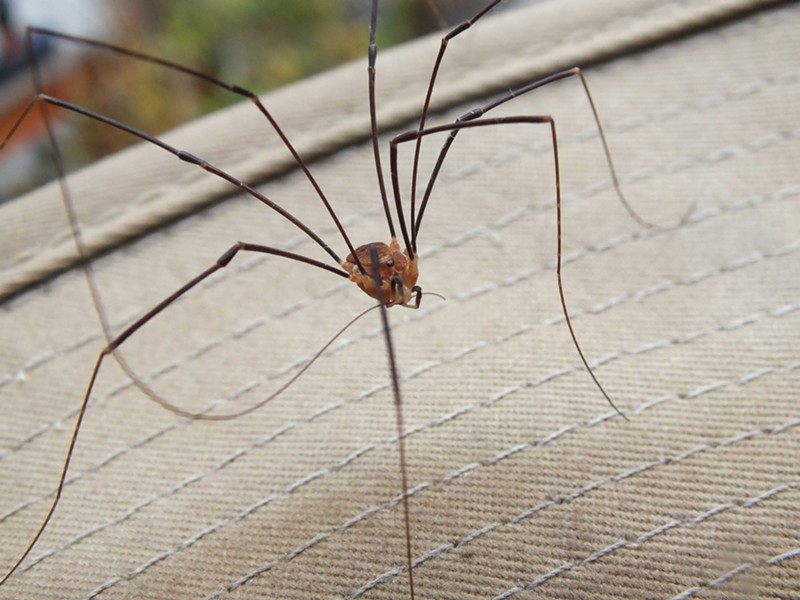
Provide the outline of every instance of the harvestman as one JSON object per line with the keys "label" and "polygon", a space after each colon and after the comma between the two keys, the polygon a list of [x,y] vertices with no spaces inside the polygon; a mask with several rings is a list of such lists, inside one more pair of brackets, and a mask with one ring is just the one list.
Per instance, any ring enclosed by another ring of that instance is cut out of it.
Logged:
{"label": "harvestman", "polygon": [[[574,346],[593,381],[614,410],[624,417],[599,382],[581,350],[569,317],[561,275],[561,197],[557,138],[555,121],[548,115],[527,115],[486,118],[488,112],[514,98],[556,81],[572,77],[580,80],[593,114],[617,196],[631,216],[642,225],[649,226],[629,205],[622,193],[601,124],[585,78],[579,68],[563,70],[507,93],[483,106],[472,109],[451,123],[426,128],[435,81],[449,41],[468,29],[503,0],[493,0],[471,18],[455,27],[443,37],[432,71],[417,127],[392,139],[390,143],[390,170],[393,198],[402,241],[398,241],[381,165],[375,95],[377,10],[378,0],[372,0],[368,63],[371,138],[381,199],[390,236],[389,244],[378,242],[354,247],[333,208],[305,163],[270,113],[254,93],[186,67],[145,54],[105,43],[41,28],[28,28],[25,38],[30,51],[33,35],[57,38],[147,62],[184,73],[249,99],[269,122],[315,191],[342,237],[349,253],[345,260],[303,222],[249,185],[193,154],[176,148],[149,134],[102,115],[44,93],[39,68],[31,51],[31,69],[37,93],[0,145],[1,151],[36,105],[40,108],[52,147],[66,212],[107,345],[100,353],[92,370],[75,424],[54,498],[44,519],[24,551],[0,582],[5,582],[29,554],[48,524],[60,499],[79,431],[94,384],[105,358],[112,355],[138,388],[163,407],[179,415],[197,419],[219,420],[228,419],[253,411],[283,392],[319,357],[342,332],[369,311],[380,308],[395,403],[404,518],[406,557],[410,597],[414,597],[411,538],[401,396],[395,357],[386,308],[397,305],[418,309],[423,294],[419,285],[417,240],[424,214],[441,167],[458,134],[464,129],[510,125],[547,125],[552,138],[556,195],[557,263],[556,273],[561,306]],[[91,264],[66,182],[62,156],[44,105],[65,109],[118,129],[159,147],[177,157],[231,183],[284,217],[321,247],[337,266],[333,266],[302,255],[263,245],[238,241],[220,256],[216,263],[171,294],[116,336],[112,331],[94,278]],[[369,296],[378,300],[378,304],[362,312],[339,332],[296,374],[275,392],[255,405],[237,413],[218,415],[189,413],[163,398],[139,377],[117,350],[127,339],[176,300],[217,271],[227,266],[240,251],[274,255],[312,266],[351,280]],[[422,138],[438,133],[449,133],[439,153],[418,208],[416,194]],[[414,143],[410,205],[407,219],[403,209],[398,174],[398,148],[409,141]]]}

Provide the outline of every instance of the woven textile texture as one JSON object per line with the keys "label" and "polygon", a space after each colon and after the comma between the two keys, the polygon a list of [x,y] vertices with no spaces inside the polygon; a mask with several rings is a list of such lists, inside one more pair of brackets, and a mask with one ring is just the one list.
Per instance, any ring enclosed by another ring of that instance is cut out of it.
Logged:
{"label": "woven textile texture", "polygon": [[[650,227],[632,220],[616,197],[586,95],[575,77],[512,100],[491,115],[552,115],[556,124],[563,200],[563,278],[575,332],[598,378],[629,420],[613,412],[580,362],[562,315],[556,279],[556,208],[552,142],[548,125],[506,124],[461,132],[444,165],[419,231],[420,284],[426,292],[419,310],[389,309],[403,395],[416,598],[800,598],[800,147],[800,5],[746,0],[563,0],[490,15],[450,44],[434,95],[431,123],[448,123],[469,109],[558,69],[583,66],[628,200]],[[373,311],[347,330],[293,386],[266,406],[237,420],[214,422],[185,419],[159,407],[136,387],[112,359],[104,364],[85,418],[60,505],[38,545],[0,592],[0,598],[409,598],[393,398],[379,315]],[[65,220],[57,186],[49,186],[0,208],[0,415],[0,565],[5,569],[18,557],[49,507],[86,383],[104,340]],[[373,304],[356,286],[325,271],[284,259],[246,253],[139,331],[121,349],[131,365],[159,394],[188,411],[232,412],[260,401],[286,382],[350,319]],[[152,147],[136,147],[69,178],[103,301],[115,333],[209,266],[238,239],[331,261],[318,245],[269,208],[201,170]],[[389,240],[370,154],[365,59],[270,94],[263,100],[301,152],[355,244]],[[346,246],[308,181],[249,102],[187,125],[169,140],[242,178],[304,221],[344,258]],[[378,54],[378,101],[387,179],[390,137],[415,127],[441,34]],[[445,137],[429,137],[423,143],[420,190]],[[411,145],[400,147],[399,181],[408,207]]]}

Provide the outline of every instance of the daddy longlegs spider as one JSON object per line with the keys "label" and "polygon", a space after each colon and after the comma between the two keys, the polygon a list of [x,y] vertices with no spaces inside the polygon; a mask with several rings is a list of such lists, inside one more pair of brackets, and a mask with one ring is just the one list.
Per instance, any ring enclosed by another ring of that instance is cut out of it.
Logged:
{"label": "daddy longlegs spider", "polygon": [[[449,151],[462,130],[501,127],[534,125],[549,129],[552,144],[553,172],[556,194],[556,274],[561,308],[575,349],[598,390],[617,413],[626,419],[602,386],[583,353],[571,321],[561,274],[562,250],[561,180],[555,119],[547,115],[486,116],[491,110],[550,83],[570,78],[579,80],[594,118],[616,194],[630,215],[643,226],[649,225],[630,207],[621,190],[606,139],[585,77],[579,67],[563,70],[508,92],[444,125],[427,125],[436,79],[450,41],[469,29],[502,1],[494,0],[445,35],[435,60],[416,127],[393,138],[389,147],[391,198],[384,181],[379,145],[376,100],[376,41],[378,0],[373,0],[370,24],[368,63],[369,109],[372,145],[382,207],[389,231],[389,243],[374,242],[354,247],[332,204],[293,145],[275,119],[254,93],[181,65],[139,52],[42,28],[28,28],[26,39],[30,48],[35,35],[82,44],[186,74],[250,100],[268,122],[312,187],[342,238],[348,252],[345,259],[304,222],[247,183],[186,150],[180,149],[150,134],[67,101],[44,94],[38,67],[33,59],[32,71],[37,93],[2,142],[1,150],[27,118],[38,109],[46,124],[65,207],[79,256],[106,342],[93,367],[82,400],[53,500],[39,527],[0,583],[11,577],[33,549],[53,515],[63,491],[76,442],[93,388],[106,358],[112,355],[138,389],[167,410],[197,420],[226,420],[252,412],[285,391],[349,326],[375,307],[363,311],[347,325],[286,383],[260,402],[245,409],[222,415],[188,412],[160,394],[130,366],[119,350],[124,343],[174,302],[232,262],[241,253],[272,255],[312,266],[352,281],[369,296],[378,300],[395,401],[405,541],[405,569],[410,597],[414,597],[412,539],[400,383],[386,308],[397,305],[418,309],[424,293],[418,283],[418,235],[433,189]],[[130,134],[233,185],[276,212],[323,249],[336,266],[296,253],[257,243],[238,241],[222,254],[215,263],[162,300],[121,332],[114,333],[105,311],[67,183],[62,156],[48,112],[54,108],[63,109]],[[416,195],[422,141],[437,134],[447,134],[425,187],[419,204]],[[402,200],[398,164],[400,147],[414,147],[409,202]]]}

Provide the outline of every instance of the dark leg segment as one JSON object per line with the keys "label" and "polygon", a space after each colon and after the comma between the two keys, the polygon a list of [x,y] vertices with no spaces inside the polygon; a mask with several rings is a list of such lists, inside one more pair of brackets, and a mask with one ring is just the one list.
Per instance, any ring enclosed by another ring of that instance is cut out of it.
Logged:
{"label": "dark leg segment", "polygon": [[[250,100],[267,120],[308,180],[316,192],[340,233],[350,252],[354,254],[354,248],[342,224],[335,213],[329,201],[311,172],[277,122],[255,93],[237,85],[229,84],[201,72],[179,64],[150,55],[97,40],[66,34],[46,28],[28,27],[26,31],[26,39],[31,67],[37,92],[41,93],[43,89],[36,56],[33,52],[32,36],[37,35],[73,42],[85,46],[150,63],[200,79],[213,85]],[[116,121],[89,111],[77,110],[83,114],[134,134],[169,150],[158,141],[144,133],[129,129]],[[240,187],[263,202],[265,199],[238,184],[242,183],[218,169],[207,169]],[[269,202],[265,202],[274,209],[278,210]],[[279,210],[284,216],[290,217]]]}
{"label": "dark leg segment", "polygon": [[565,297],[561,272],[562,262],[562,235],[560,174],[555,123],[551,116],[510,116],[469,121],[465,121],[433,127],[421,131],[413,130],[397,136],[390,142],[390,158],[392,170],[393,191],[398,212],[402,215],[402,205],[397,174],[397,153],[399,144],[415,140],[421,137],[437,133],[448,132],[452,134],[460,130],[475,127],[493,126],[507,124],[546,124],[550,126],[553,148],[557,217],[557,279],[562,309],[572,340],[582,362],[598,388],[610,405],[619,415],[628,420],[626,416],[618,409],[597,378],[587,361],[579,344],[570,319]]}
{"label": "dark leg segment", "polygon": [[[267,398],[256,405],[232,415],[206,415],[189,413],[166,400],[145,383],[116,351],[126,340],[175,301],[214,273],[228,265],[241,250],[276,255],[323,269],[347,278],[348,274],[329,265],[304,256],[265,246],[242,242],[238,242],[217,259],[216,263],[167,297],[115,337],[111,337],[105,313],[100,312],[106,334],[109,339],[108,343],[99,354],[89,380],[76,420],[53,500],[48,511],[35,534],[24,551],[10,569],[0,580],[0,586],[12,575],[31,551],[44,531],[54,512],[64,489],[67,474],[80,429],[93,388],[103,362],[107,356],[112,355],[138,388],[160,405],[170,411],[185,417],[209,420],[221,420],[233,418],[255,410],[281,393],[292,384],[341,333],[372,308],[360,314],[334,336],[307,365],[278,390]],[[90,285],[95,295],[96,287],[91,272],[87,270],[87,276],[90,280]],[[84,265],[89,270],[89,264]]]}
{"label": "dark leg segment", "polygon": [[383,296],[378,253],[375,245],[370,245],[370,256],[373,267],[373,277],[378,297],[386,347],[391,376],[396,416],[401,483],[402,500],[405,528],[406,556],[409,582],[410,598],[414,599],[414,592],[410,516],[408,492],[407,467],[405,448],[404,423],[402,409],[402,400],[395,354],[388,318],[387,310]]}

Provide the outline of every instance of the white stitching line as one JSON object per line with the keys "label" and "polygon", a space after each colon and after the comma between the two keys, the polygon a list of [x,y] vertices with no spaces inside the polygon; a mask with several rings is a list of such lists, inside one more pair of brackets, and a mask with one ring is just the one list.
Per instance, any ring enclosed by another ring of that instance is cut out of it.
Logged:
{"label": "white stitching line", "polygon": [[[678,104],[655,113],[645,113],[608,127],[609,132],[631,130],[650,122],[664,121],[679,116],[684,112],[690,112],[696,109],[704,110],[721,105],[727,102],[736,101],[767,89],[775,85],[787,85],[796,82],[800,72],[793,70],[771,78],[760,77],[735,89],[731,92],[710,95],[694,103]],[[566,136],[563,140],[563,145],[576,141],[580,143],[589,138],[598,136],[597,132],[588,127],[585,131],[575,136]],[[49,240],[49,244],[39,247],[36,252],[62,245],[71,237],[71,233],[65,232]],[[148,203],[135,200],[125,206],[123,212],[134,212]],[[188,171],[189,181],[207,177],[207,173]],[[11,263],[11,268],[16,268],[30,259],[29,255]],[[510,155],[515,155],[515,150],[500,153],[500,162],[510,159]],[[152,196],[156,200],[160,199],[160,194],[154,197],[152,189],[141,196],[145,197]],[[550,151],[547,147],[534,148],[535,153]],[[174,182],[170,182],[163,189],[169,190],[175,187]],[[676,161],[680,164],[692,158]],[[489,163],[493,162],[490,158]]]}
{"label": "white stitching line", "polygon": [[[685,600],[694,596],[699,592],[706,588],[719,588],[733,579],[740,574],[759,568],[777,565],[784,561],[800,555],[800,546],[767,559],[754,562],[746,562],[732,569],[718,578],[687,589],[683,592],[673,597],[673,600]],[[783,486],[782,492],[787,491],[788,486]]]}
{"label": "white stitching line", "polygon": [[[535,580],[523,586],[516,586],[495,597],[495,600],[502,598],[510,598],[523,591],[536,589],[552,579],[576,567],[589,564],[617,550],[630,546],[635,548],[676,527],[687,525],[694,525],[702,521],[703,514],[692,519],[671,520],[653,529],[631,541],[623,539],[617,541],[601,549],[578,562],[568,562],[563,564]],[[737,502],[726,504],[724,508],[749,508],[755,504],[751,500],[746,502]],[[711,583],[709,587],[720,584],[741,571],[740,567],[725,576]],[[782,486],[782,491],[795,490],[800,489],[800,484],[796,483],[789,486]],[[692,593],[688,594],[684,593],[674,598],[688,598],[701,588],[692,588]],[[706,513],[709,517],[719,514],[724,511],[719,510]],[[764,560],[762,564],[769,563]]]}
{"label": "white stitching line", "polygon": [[[660,347],[677,344],[684,344],[720,331],[729,331],[768,318],[778,318],[797,310],[797,305],[783,305],[769,314],[755,313],[742,317],[718,327],[696,331],[678,338],[655,341],[636,348],[608,355],[602,360],[603,364],[628,356],[635,356]],[[173,423],[125,449],[120,450],[88,469],[69,477],[66,483],[68,485],[88,474],[95,472],[131,450],[142,446],[176,428],[190,425],[189,421]],[[682,281],[675,281],[659,286],[659,291],[665,291],[681,285],[693,285],[707,278],[734,270],[751,266],[757,261],[736,259],[727,266],[705,270],[702,275],[694,274]],[[501,343],[514,337],[509,335],[501,335],[493,343],[482,341],[464,349],[445,359],[438,364],[445,364],[454,362],[476,349]],[[564,367],[533,382],[524,383],[522,387],[536,387],[554,378],[574,371],[575,367]],[[0,523],[37,502],[42,498],[25,501],[0,516]],[[597,314],[619,304],[615,303],[603,303],[588,311],[573,311],[570,316],[577,318],[584,313]],[[790,252],[800,249],[800,242],[780,248],[774,253],[778,256],[784,256]],[[349,401],[343,401],[334,405],[325,407],[323,411],[306,419],[309,423],[322,414],[340,407]],[[650,291],[628,294],[627,298],[636,301],[652,296],[654,292]],[[405,381],[438,365],[431,364],[414,374],[404,377]],[[235,396],[254,388],[257,384],[248,384],[236,391]],[[107,395],[108,397],[134,384],[128,381]],[[650,408],[663,401],[658,399],[649,403],[647,407],[640,407],[637,412]],[[704,388],[690,391],[689,398],[705,393]],[[558,323],[564,320],[562,316],[546,322],[545,326]],[[498,401],[501,397],[495,397],[483,402],[487,406]],[[368,395],[386,387],[389,384],[379,384]],[[613,412],[598,417],[601,421],[613,416]],[[208,410],[230,399],[226,398],[213,404]],[[380,329],[375,329],[370,335],[380,335]],[[710,383],[711,387],[719,387],[721,383]],[[758,260],[766,260],[769,256],[761,255]],[[415,315],[412,319],[422,318],[426,315]],[[558,437],[565,432],[555,432],[554,436]],[[596,360],[592,366],[599,366]],[[533,325],[526,328],[533,329]],[[508,396],[504,392],[502,397]],[[514,278],[515,282],[521,279]]]}
{"label": "white stitching line", "polygon": [[[673,464],[678,460],[685,460],[689,457],[722,444],[733,444],[749,439],[751,435],[743,436],[739,435],[730,440],[726,440],[717,444],[707,444],[677,457],[664,462],[654,463],[630,470],[614,477],[615,482],[645,471],[661,464]],[[235,517],[214,525],[199,533],[180,545],[177,551],[181,551],[189,547],[195,542],[228,523],[237,522],[259,508],[272,501],[278,499],[276,495],[272,495],[265,500],[257,503]],[[97,590],[98,592],[108,588],[120,581],[131,578],[143,572],[152,565],[175,553],[175,551],[168,551],[134,570],[129,576],[110,581]],[[398,496],[382,507],[371,507],[363,513],[355,517],[336,529],[336,534],[341,532],[380,509],[395,505],[401,500]],[[259,569],[255,575],[251,574],[237,581],[238,586],[269,570],[285,559],[272,562],[268,565]],[[515,517],[514,522],[528,518],[553,503],[549,501]],[[570,495],[570,500],[578,497],[587,491],[603,486],[602,482],[592,482],[589,486]],[[501,524],[497,524],[482,529],[466,537],[471,540],[481,537]],[[743,386],[760,379],[746,374],[733,384]],[[800,420],[796,420],[775,428],[774,433],[783,432],[794,426],[800,425]],[[514,447],[504,454],[508,457],[531,446],[523,444]],[[409,496],[419,491],[429,486],[431,482],[424,482],[409,492]],[[752,319],[735,319],[739,327],[754,323]],[[719,386],[701,386],[708,394]],[[456,476],[452,473],[445,476],[441,481],[452,481]],[[315,544],[331,534],[326,534],[321,537],[317,536],[313,539]],[[784,309],[773,312],[780,315],[791,314]],[[490,460],[489,464],[495,464],[503,454]],[[464,472],[476,470],[471,464]],[[786,370],[794,369],[797,365],[791,364]],[[294,551],[290,553],[292,557],[297,556],[299,552]],[[307,543],[300,546],[310,547]],[[291,489],[297,489],[296,485]],[[726,329],[722,326],[720,330]],[[25,570],[31,567],[27,566]]]}
{"label": "white stitching line", "polygon": [[[704,110],[708,107],[715,107],[727,101],[738,100],[763,91],[773,85],[787,85],[795,82],[798,75],[797,71],[790,71],[772,78],[759,77],[727,93],[710,95],[692,104],[669,106],[661,113],[668,117],[673,117],[696,108]],[[176,188],[176,181],[169,181],[159,186],[144,191],[124,206],[122,212],[115,212],[116,218],[127,213],[135,213],[151,204],[157,204],[165,194]],[[617,14],[614,19],[600,26],[595,24],[590,28],[585,28],[582,35],[576,39],[583,39],[586,35],[597,36],[607,30],[612,30],[629,20],[640,20],[665,9],[664,5],[656,5],[643,13]],[[629,130],[646,123],[650,120],[667,120],[658,117],[658,113],[643,113],[637,117],[631,117],[621,122],[619,131]],[[228,157],[224,162],[223,169],[227,170],[241,162],[249,162],[254,156],[253,151],[244,151]],[[188,168],[182,175],[180,180],[184,186],[209,176],[205,172]],[[53,248],[71,238],[71,233],[65,232],[51,240],[47,245],[40,246],[36,252]],[[537,36],[525,51],[528,55],[533,55],[546,45]],[[778,20],[765,20],[752,26],[767,24],[772,27],[777,26]],[[691,6],[691,1],[673,2],[671,6]],[[477,69],[483,69],[494,61],[485,61],[477,65]],[[25,259],[14,262],[15,266],[30,260],[30,255]],[[385,102],[389,104],[396,100],[390,96]],[[270,147],[269,152],[275,152],[280,146]],[[614,125],[610,125],[609,131],[617,131]],[[404,90],[401,95],[404,99],[407,94]],[[582,141],[581,136],[576,136],[577,141]],[[285,160],[278,161],[291,160],[287,153]],[[302,131],[297,134],[302,135],[306,132]],[[577,35],[577,31],[569,35]]]}
{"label": "white stitching line", "polygon": [[[698,522],[698,518],[692,519],[672,520],[640,536],[634,540],[621,539],[577,562],[568,562],[563,564],[535,580],[522,586],[516,586],[495,597],[494,600],[507,599],[512,597],[520,592],[534,590],[550,580],[578,566],[584,566],[618,550],[629,546],[637,547],[676,527],[694,524]],[[709,583],[707,587],[717,587],[739,573],[753,567],[750,563],[746,563],[722,577]],[[702,589],[700,587],[694,587],[674,597],[673,600],[682,600],[690,597]],[[759,565],[768,564],[777,559],[784,560],[790,555],[800,552],[800,548],[758,563]],[[755,504],[751,501],[729,503],[732,508],[749,508]],[[786,486],[782,486],[782,492],[800,489],[800,482]]]}
{"label": "white stitching line", "polygon": [[790,550],[782,554],[776,556],[768,560],[767,563],[771,565],[779,564],[784,561],[795,557],[800,556],[800,547]]}
{"label": "white stitching line", "polygon": [[[553,505],[571,502],[584,496],[592,491],[608,486],[661,466],[674,466],[700,453],[718,448],[727,447],[749,440],[752,436],[736,435],[719,442],[710,442],[696,448],[689,452],[642,464],[601,481],[594,481],[572,492],[541,503],[513,517],[493,523],[467,535],[450,545],[454,548],[458,548],[499,528],[516,524],[529,518]],[[633,543],[639,545],[675,527],[688,524],[697,524],[707,519],[737,507],[748,508],[767,499],[790,489],[800,489],[800,483],[792,486],[780,486],[747,500],[722,504],[692,519],[672,520],[638,537]],[[507,598],[512,596],[518,591],[535,588],[579,564],[585,565],[630,543],[622,539],[594,553],[579,563],[567,563],[548,573],[522,588],[516,587],[503,593],[497,598]],[[786,423],[759,431],[759,435],[778,435],[793,427],[800,427],[800,419],[795,419]],[[350,597],[356,598],[365,591],[383,583],[387,579],[382,575],[360,589]],[[743,377],[734,384],[742,387],[756,380]]]}
{"label": "white stitching line", "polygon": [[[729,385],[731,382],[721,384],[717,383],[697,388],[688,393],[686,397],[695,397]],[[726,331],[733,327],[743,327],[749,324],[756,322],[761,319],[745,318],[738,318],[723,326],[716,328],[720,331]],[[752,373],[745,374],[738,383],[738,385],[745,385],[751,382],[756,381],[763,375],[763,369]],[[783,306],[771,313],[774,315],[782,315],[791,314],[795,310],[788,310],[786,306]],[[703,449],[696,449],[691,452],[684,455],[684,458],[695,454]],[[753,437],[750,435],[740,436],[739,441]],[[270,567],[259,571],[262,573],[275,565],[271,563]],[[782,426],[781,430],[787,430],[791,425]],[[798,366],[793,364],[786,369],[793,369]],[[396,497],[391,504],[395,504],[400,500]],[[454,477],[450,473],[446,480],[450,480]],[[662,347],[658,345],[648,345],[648,347]],[[693,339],[698,339],[698,336],[689,336]],[[359,519],[353,519],[351,523],[359,521]],[[457,414],[463,414],[463,411],[457,411]],[[253,578],[249,576],[241,581]],[[375,512],[374,509],[370,509],[369,513]],[[591,486],[597,487],[596,483]],[[468,470],[475,470],[471,468]]]}
{"label": "white stitching line", "polygon": [[[585,256],[609,250],[619,245],[641,239],[647,239],[671,230],[698,223],[727,213],[754,208],[765,203],[790,199],[800,195],[800,186],[794,185],[782,188],[767,196],[752,196],[741,199],[729,204],[692,215],[686,222],[680,222],[624,236],[619,236],[612,241],[607,241],[578,250],[562,262],[566,265]],[[213,341],[207,345],[179,358],[148,375],[144,380],[150,380],[170,368],[197,357],[216,345],[238,335],[240,329],[230,334]],[[8,453],[0,454],[0,460],[18,451],[65,420],[74,418],[77,413],[76,407],[64,416],[49,424],[41,427],[13,446]],[[319,299],[332,295],[348,284],[344,283],[329,289],[321,294],[310,299],[304,299],[275,315],[265,318],[264,323],[283,315],[290,314],[301,307]],[[457,246],[474,236],[474,229],[442,245],[432,248],[425,256],[435,255],[447,247]],[[544,268],[536,268],[511,277],[497,288],[515,284],[545,270]],[[668,283],[659,283],[649,291],[640,293],[642,298],[665,290]],[[480,294],[474,291],[470,294],[459,296],[456,300],[463,301]],[[116,389],[117,393],[133,385],[129,380]],[[418,320],[424,318],[429,312],[423,312],[409,320]],[[113,396],[115,392],[111,392],[104,398],[100,398],[92,403],[99,403]],[[507,224],[505,218],[500,218],[501,227]],[[236,399],[238,393],[222,401]],[[553,322],[561,322],[564,317],[557,317]],[[309,356],[295,364],[307,361]],[[380,335],[377,330],[371,335]],[[0,385],[8,382],[0,380]],[[572,317],[579,313],[571,312]],[[438,310],[435,306],[431,311]],[[244,328],[255,326],[251,324]]]}
{"label": "white stitching line", "polygon": [[[627,356],[633,356],[672,344],[684,344],[714,333],[729,331],[755,323],[768,318],[778,318],[791,314],[797,310],[798,305],[781,305],[769,313],[760,312],[741,317],[722,325],[669,340],[648,343],[636,348],[617,353],[604,359],[604,363]],[[138,442],[113,454],[91,468],[68,478],[66,486],[86,475],[97,471],[117,458],[143,445],[180,426],[187,426],[191,423],[183,421],[174,423]],[[487,407],[518,390],[539,386],[555,378],[575,371],[574,367],[564,367],[532,382],[528,382],[487,400],[481,404]],[[35,498],[15,507],[0,517],[0,523],[37,502]],[[727,384],[716,382],[689,392],[686,398],[692,398]],[[461,409],[434,422],[432,426],[438,426],[471,410],[474,406]],[[326,407],[304,420],[310,423],[319,416],[337,408],[349,401],[343,401]],[[259,447],[298,424],[292,423],[284,426],[253,447]],[[574,429],[574,424],[556,432],[544,440],[545,445]],[[448,364],[456,361],[469,353],[462,350],[443,360],[439,364]],[[662,398],[648,403],[636,409],[637,414],[666,400]],[[29,569],[46,556],[57,552],[54,550],[44,555],[39,556],[30,563]],[[614,416],[610,412],[594,420],[595,424]],[[387,383],[377,386],[369,391],[367,395],[388,387]],[[748,266],[754,263],[737,260],[733,262],[740,268],[744,265]],[[509,335],[498,336],[494,344],[510,339]],[[342,467],[356,458],[352,455],[340,463]],[[488,346],[488,343],[481,342],[471,348]],[[191,482],[185,482],[174,489],[172,493]],[[157,498],[150,498],[141,507],[151,503]],[[763,374],[757,372],[748,376],[754,378]],[[92,531],[105,529],[110,525],[106,524]],[[700,280],[695,277],[691,277],[692,284]],[[209,473],[213,473],[221,467],[210,469]],[[721,273],[727,270],[723,267],[716,271]],[[428,365],[421,373],[433,367]],[[361,450],[356,452],[362,454],[367,450]],[[68,542],[64,547],[68,547],[73,544]],[[406,376],[405,381],[414,376]],[[407,431],[406,436],[414,432]],[[608,305],[603,305],[605,310]],[[576,312],[573,316],[580,314]]]}
{"label": "white stitching line", "polygon": [[[703,155],[685,155],[663,164],[639,169],[621,176],[620,181],[623,186],[631,185],[661,175],[673,175],[679,172],[705,166],[713,166],[731,159],[742,157],[759,152],[774,146],[800,139],[800,127],[792,130],[780,130],[767,133],[746,142],[726,145],[719,149]],[[500,155],[485,161],[480,161],[476,164],[490,166],[501,165],[505,162],[525,157],[531,152],[535,155],[553,151],[549,142],[523,144]],[[566,202],[579,198],[588,198],[614,188],[610,179],[603,179],[589,185],[579,194],[562,193],[562,200]],[[442,180],[449,182],[459,180],[471,174],[462,169],[440,176]],[[555,200],[550,200],[545,206],[555,206]]]}
{"label": "white stitching line", "polygon": [[[737,436],[715,443],[709,443],[691,452],[637,466],[603,481],[594,481],[581,488],[558,499],[546,501],[506,521],[493,523],[469,534],[460,540],[437,549],[436,555],[443,553],[448,549],[460,547],[469,542],[484,536],[502,526],[509,524],[515,524],[528,518],[554,504],[574,501],[592,491],[623,480],[660,466],[671,465],[687,460],[700,452],[741,443],[754,436]],[[350,598],[356,598],[370,589],[387,581],[406,569],[398,568],[382,575],[358,590]],[[790,428],[800,426],[800,418],[773,428],[766,428],[760,431],[759,435],[775,435],[786,431]],[[268,568],[262,568],[249,574],[237,581],[247,582],[276,566],[277,562],[273,561]],[[616,543],[589,557],[593,561],[621,546]],[[544,444],[544,440],[538,444],[520,444],[505,454],[510,456],[521,450]],[[648,539],[676,525],[672,524],[658,529],[642,536],[641,540]],[[426,482],[426,487],[453,480],[453,474],[460,469],[446,475],[438,481]],[[729,505],[722,505],[704,515],[698,522],[726,510]],[[757,380],[745,376],[736,381],[732,380],[729,384],[744,386]],[[748,501],[748,506],[764,499],[769,496],[762,495]],[[484,465],[496,464],[497,459],[492,459]],[[233,591],[239,585],[227,587],[227,591]],[[470,472],[476,470],[472,465],[468,465]],[[396,497],[391,503],[395,504],[400,500]],[[354,524],[358,519],[353,519],[347,523]],[[544,580],[553,578],[551,572]],[[425,553],[425,560],[429,559],[429,553]],[[777,493],[773,491],[770,495]]]}
{"label": "white stitching line", "polygon": [[[761,150],[771,145],[792,139],[800,138],[800,129],[788,132],[772,132],[743,144],[731,145],[702,157],[685,157],[661,167],[637,171],[622,178],[623,183],[630,183],[655,176],[660,172],[673,173],[676,169],[691,168],[704,163],[713,164],[727,158]],[[35,358],[24,365],[13,373],[0,376],[0,386],[20,378],[28,370],[58,357],[62,350]],[[208,283],[209,286],[218,284],[226,279],[260,264],[261,260],[254,260],[250,263],[232,272],[226,269]],[[292,312],[309,303],[328,296],[343,288],[345,284],[340,284],[318,296],[307,298],[287,308],[283,312]],[[584,199],[611,188],[611,183],[606,181],[590,185],[581,193],[574,197]],[[547,144],[536,144],[526,148],[535,152],[552,151]],[[291,248],[305,241],[304,236],[296,235],[285,247]],[[375,208],[351,218],[357,221],[362,220],[367,215],[373,215],[377,212]],[[85,337],[78,345],[100,338],[100,333]],[[555,201],[543,204],[542,208],[551,208],[555,206]],[[497,164],[499,160],[489,160],[489,164]],[[449,175],[446,179],[451,180],[460,178]],[[328,232],[333,231],[329,225],[323,229]],[[438,247],[430,252],[438,252],[443,247]],[[27,438],[18,444],[28,444]],[[67,415],[64,419],[74,416],[74,412]],[[566,262],[577,258],[568,256]],[[612,247],[619,244],[609,241]],[[63,350],[77,347],[73,345]],[[791,186],[782,191],[791,190]],[[607,248],[600,247],[601,252]],[[789,76],[790,81],[796,80]]]}

